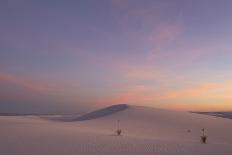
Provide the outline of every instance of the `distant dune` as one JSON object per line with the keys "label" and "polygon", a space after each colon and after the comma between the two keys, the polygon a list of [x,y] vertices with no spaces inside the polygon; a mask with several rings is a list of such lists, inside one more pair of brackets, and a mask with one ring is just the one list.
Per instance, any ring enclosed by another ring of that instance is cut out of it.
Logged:
{"label": "distant dune", "polygon": [[194,112],[192,113],[205,114],[206,115],[220,117],[225,118],[232,119],[232,112]]}
{"label": "distant dune", "polygon": [[[193,113],[157,109],[153,108],[121,104],[115,105],[88,113],[83,115],[47,116],[42,118],[38,116],[1,116],[0,119],[0,155],[27,155],[31,154],[36,155],[55,155],[59,154],[70,155],[107,155],[111,154],[118,155],[232,155],[232,150],[231,146],[232,142],[232,120]],[[205,133],[208,137],[207,143],[203,144],[199,141],[202,134],[201,128],[205,128]],[[116,136],[117,120],[120,120],[119,128],[122,129],[122,136]]]}
{"label": "distant dune", "polygon": [[128,108],[128,105],[124,104],[120,104],[118,105],[113,105],[99,110],[88,113],[78,117],[79,118],[74,119],[77,121],[81,121],[95,119],[106,116],[111,115],[115,113],[119,112]]}
{"label": "distant dune", "polygon": [[85,121],[99,118],[108,116],[124,110],[128,108],[129,106],[126,104],[117,104],[119,105],[114,105],[101,109],[87,113],[80,115],[49,115],[41,115],[40,118],[47,119],[47,120],[60,121],[70,122],[77,121]]}

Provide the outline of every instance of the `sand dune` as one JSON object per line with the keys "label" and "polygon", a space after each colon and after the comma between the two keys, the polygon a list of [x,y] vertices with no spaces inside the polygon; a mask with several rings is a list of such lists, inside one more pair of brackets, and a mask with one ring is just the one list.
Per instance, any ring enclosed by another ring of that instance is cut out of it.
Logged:
{"label": "sand dune", "polygon": [[106,108],[91,112],[78,117],[79,118],[77,118],[73,120],[80,121],[89,120],[99,118],[106,116],[111,115],[115,113],[119,112],[128,108],[128,105],[124,104],[118,104],[120,105],[115,105],[108,107],[106,107]]}
{"label": "sand dune", "polygon": [[105,108],[90,112],[80,115],[52,115],[40,116],[40,118],[49,120],[58,121],[70,122],[77,121],[83,121],[95,119],[108,116],[126,109],[128,108],[128,105],[124,104],[119,104],[117,105],[113,105]]}
{"label": "sand dune", "polygon": [[[44,119],[34,116],[0,116],[0,155],[32,155],[91,155],[137,155],[224,155],[232,155],[232,120],[185,112],[172,111],[143,107],[126,105],[116,105],[79,116],[68,116],[74,121],[67,121],[66,116],[59,116],[59,121],[54,121],[53,116]],[[200,144],[201,128],[205,128],[208,136],[207,144]],[[116,136],[115,131],[117,127],[117,120],[120,119],[120,127],[122,130],[122,136]],[[191,129],[191,133],[186,131]]]}

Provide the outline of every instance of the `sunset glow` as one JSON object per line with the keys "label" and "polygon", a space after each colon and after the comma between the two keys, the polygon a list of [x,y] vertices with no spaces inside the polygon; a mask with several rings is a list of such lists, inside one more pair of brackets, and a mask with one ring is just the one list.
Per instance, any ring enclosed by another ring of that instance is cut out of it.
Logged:
{"label": "sunset glow", "polygon": [[232,1],[204,0],[200,1],[186,0],[95,0],[84,0],[64,2],[14,0],[10,1],[1,1],[0,10],[0,97],[0,112],[10,113],[15,112],[54,113],[59,112],[63,113],[74,112],[89,108],[123,103],[169,109],[191,111],[232,111],[232,105],[232,10]]}

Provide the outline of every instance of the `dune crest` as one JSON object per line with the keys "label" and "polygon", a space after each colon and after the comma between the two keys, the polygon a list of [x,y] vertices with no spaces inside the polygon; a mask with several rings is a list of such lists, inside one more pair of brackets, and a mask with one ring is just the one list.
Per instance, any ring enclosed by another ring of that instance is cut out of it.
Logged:
{"label": "dune crest", "polygon": [[114,114],[115,113],[122,111],[128,108],[129,106],[126,104],[117,104],[119,105],[114,105],[98,110],[85,114],[81,116],[80,116],[73,121],[82,121],[96,119],[102,117],[103,117]]}

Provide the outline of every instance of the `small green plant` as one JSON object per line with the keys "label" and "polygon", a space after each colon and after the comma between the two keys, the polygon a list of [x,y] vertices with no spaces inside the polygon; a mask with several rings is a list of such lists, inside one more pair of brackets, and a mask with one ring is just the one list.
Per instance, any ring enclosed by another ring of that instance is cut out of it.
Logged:
{"label": "small green plant", "polygon": [[120,120],[118,120],[117,123],[117,128],[116,132],[118,136],[120,136],[122,132],[122,129],[121,131],[119,124],[120,126]]}
{"label": "small green plant", "polygon": [[205,129],[203,127],[202,132],[201,141],[204,145],[205,144],[207,140],[207,136],[205,134]]}

